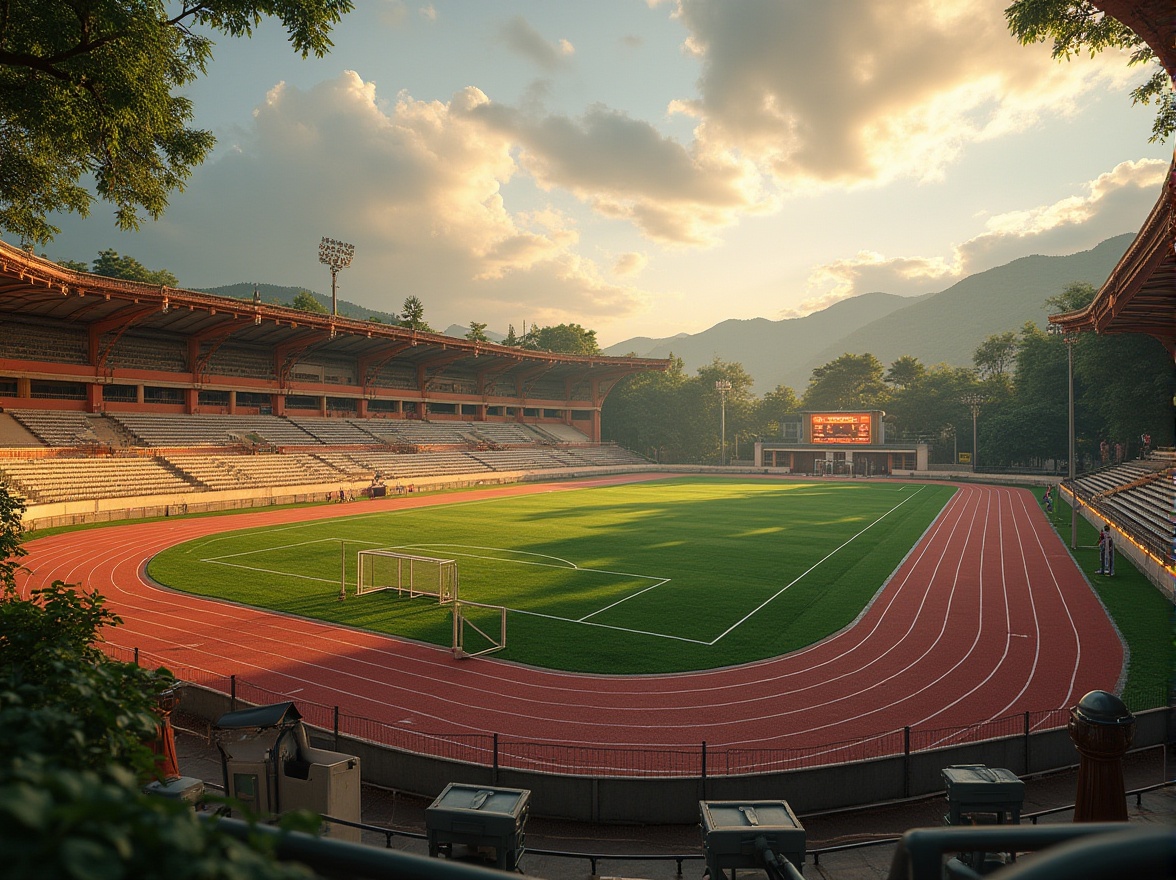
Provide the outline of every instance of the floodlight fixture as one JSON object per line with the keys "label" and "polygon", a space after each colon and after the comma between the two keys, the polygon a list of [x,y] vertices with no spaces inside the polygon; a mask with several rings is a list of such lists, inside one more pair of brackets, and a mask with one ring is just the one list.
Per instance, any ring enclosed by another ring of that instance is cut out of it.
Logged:
{"label": "floodlight fixture", "polygon": [[339,271],[350,266],[354,254],[355,246],[349,243],[327,237],[323,237],[320,242],[319,249],[319,262],[328,266],[331,272],[332,286],[332,315],[337,315],[337,304],[336,285],[337,275]]}
{"label": "floodlight fixture", "polygon": [[719,392],[721,405],[721,440],[720,461],[721,465],[726,466],[725,437],[725,402],[726,394],[732,390],[732,383],[728,380],[723,379],[715,381],[715,389]]}

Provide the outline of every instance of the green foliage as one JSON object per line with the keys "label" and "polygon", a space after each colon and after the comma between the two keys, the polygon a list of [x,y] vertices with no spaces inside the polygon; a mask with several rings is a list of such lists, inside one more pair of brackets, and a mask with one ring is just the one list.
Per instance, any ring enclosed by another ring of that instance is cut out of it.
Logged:
{"label": "green foliage", "polygon": [[315,314],[329,314],[329,310],[310,292],[305,290],[300,290],[294,297],[291,303],[291,307],[296,309]]}
{"label": "green foliage", "polygon": [[977,348],[973,354],[973,363],[982,378],[1003,377],[1013,365],[1016,359],[1018,342],[1016,332],[1008,331],[1003,333],[990,335]]}
{"label": "green foliage", "polygon": [[1132,102],[1150,105],[1154,100],[1158,105],[1150,142],[1163,141],[1176,129],[1176,106],[1171,99],[1169,78],[1152,49],[1133,31],[1114,18],[1104,14],[1092,0],[1017,0],[1004,10],[1010,31],[1023,45],[1051,41],[1053,58],[1068,60],[1077,55],[1088,53],[1093,56],[1107,49],[1120,51],[1128,55],[1128,66],[1149,65],[1152,69],[1148,79],[1132,91]]}
{"label": "green foliage", "polygon": [[884,377],[885,382],[898,388],[908,388],[917,384],[926,374],[926,368],[918,358],[908,355],[903,355],[891,364]]}
{"label": "green foliage", "polygon": [[424,304],[417,296],[409,296],[404,301],[401,312],[400,326],[424,332],[434,332],[430,325],[424,320]]}
{"label": "green foliage", "polygon": [[171,287],[178,287],[180,281],[168,270],[149,270],[132,257],[120,255],[113,249],[101,250],[93,263],[91,271],[95,274],[107,277],[136,281]]}
{"label": "green foliage", "polygon": [[485,332],[487,325],[486,323],[475,322],[471,321],[469,324],[469,331],[465,334],[465,338],[470,341],[484,342],[488,342],[489,340]]}
{"label": "green foliage", "polygon": [[181,91],[205,72],[214,48],[209,33],[248,38],[264,18],[278,18],[286,28],[292,46],[304,56],[322,56],[330,46],[329,31],[352,6],[351,0],[219,0],[180,6],[157,0],[94,0],[82,4],[65,0],[6,0],[0,16],[0,128],[5,146],[0,152],[0,226],[29,242],[45,242],[61,231],[47,219],[56,210],[87,215],[95,198],[83,181],[92,178],[95,195],[113,204],[119,228],[138,229],[142,213],[157,219],[165,209],[170,191],[182,189],[193,168],[205,159],[215,142],[210,132],[192,128],[193,104]]}
{"label": "green foliage", "polygon": [[858,355],[846,353],[835,360],[812,371],[812,378],[803,398],[803,408],[811,410],[850,410],[879,408],[885,404],[887,391],[883,378],[884,374],[883,367],[876,357],[868,353]]}
{"label": "green foliage", "polygon": [[532,327],[519,343],[522,347],[533,350],[592,356],[600,354],[600,348],[596,338],[596,331],[584,329],[581,325],[573,323],[547,326],[540,328]]}
{"label": "green foliage", "polygon": [[13,579],[24,551],[20,544],[22,506],[0,486],[0,851],[4,856],[3,877],[15,880],[142,878],[149,880],[222,880],[307,877],[301,867],[275,863],[271,856],[219,833],[184,804],[140,793],[140,786],[155,774],[155,759],[147,745],[157,734],[156,698],[174,682],[167,670],[149,670],[109,660],[94,646],[104,630],[120,623],[99,594],[77,590],[59,581],[24,598],[18,592]]}

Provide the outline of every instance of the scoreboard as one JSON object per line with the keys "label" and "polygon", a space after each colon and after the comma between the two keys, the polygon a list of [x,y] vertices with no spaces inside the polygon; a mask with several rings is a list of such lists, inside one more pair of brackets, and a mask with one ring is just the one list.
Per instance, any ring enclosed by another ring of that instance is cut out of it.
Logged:
{"label": "scoreboard", "polygon": [[859,413],[809,413],[809,440],[812,444],[835,445],[867,445],[872,443],[872,414],[868,412]]}

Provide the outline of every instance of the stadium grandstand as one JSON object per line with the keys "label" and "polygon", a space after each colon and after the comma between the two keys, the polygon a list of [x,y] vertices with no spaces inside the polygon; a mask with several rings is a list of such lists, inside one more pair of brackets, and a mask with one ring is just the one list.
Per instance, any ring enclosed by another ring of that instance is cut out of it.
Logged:
{"label": "stadium grandstand", "polygon": [[[0,242],[0,478],[28,500],[47,523],[199,509],[198,498],[223,507],[323,497],[346,489],[390,491],[650,467],[643,458],[600,441],[600,407],[616,381],[644,370],[666,370],[666,361],[535,353],[365,322],[75,273]],[[385,728],[312,701],[290,677],[274,691],[213,675],[188,698],[214,717],[241,704],[292,707],[295,693],[320,745],[363,751],[364,776],[378,768],[439,784],[466,773],[478,810],[505,785],[527,785],[526,794],[576,803],[584,816],[561,816],[526,842],[526,873],[558,880],[600,875],[597,860],[616,859],[616,876],[681,878],[684,859],[705,862],[708,877],[744,870],[776,880],[810,877],[1135,877],[1176,875],[1170,705],[1153,710],[1140,724],[1154,734],[1164,781],[1137,785],[1124,799],[1122,758],[1138,722],[1109,693],[1094,691],[1050,721],[1017,714],[981,741],[955,741],[953,728],[927,730],[929,746],[911,749],[911,726],[896,729],[893,751],[842,764],[839,756],[807,769],[809,791],[851,790],[855,798],[889,787],[867,812],[840,806],[798,817],[790,810],[797,775],[722,771],[704,732],[758,687],[784,705],[771,678],[748,682],[738,701],[707,707],[701,686],[687,696],[699,729],[698,770],[621,773],[546,771],[549,755],[565,747],[583,761],[618,761],[618,750],[546,740],[532,753],[504,737],[466,733],[446,758],[433,760],[421,746],[379,746],[378,730],[425,740],[412,719]],[[1061,489],[1091,523],[1111,523],[1124,540],[1116,545],[1171,595],[1176,571],[1176,451],[1151,449],[1142,457],[1076,476]],[[1146,333],[1176,352],[1176,162],[1154,210],[1089,307],[1048,318],[1065,333]],[[780,441],[757,445],[755,468],[864,476],[922,469],[927,452],[886,443],[881,412],[799,414]],[[415,851],[436,856],[438,831],[409,835],[396,828],[414,808],[405,787],[383,783],[370,797],[380,824],[361,826],[369,852],[334,841],[312,841],[301,856],[329,875],[363,859],[373,875],[493,879],[473,864],[415,866],[393,851],[393,836],[414,838]],[[1176,71],[1176,23],[1170,1],[1098,0],[1097,7],[1139,33],[1169,72]],[[661,829],[622,829],[619,825],[683,810],[702,820],[689,831],[691,850]],[[450,672],[426,674],[475,692],[514,673]],[[229,779],[225,753],[213,755],[207,724],[203,739],[207,779]],[[877,682],[896,705],[912,678],[906,668]],[[384,655],[379,675],[407,692],[431,687],[420,673],[409,687]],[[1045,762],[1047,752],[1075,761],[1080,736],[1086,736],[1077,774]],[[523,871],[522,823],[506,847],[519,858],[498,866]],[[989,758],[1023,769],[1024,787],[1012,772],[975,763]],[[779,726],[809,724],[780,704]],[[139,648],[109,647],[112,655],[140,663]],[[1017,651],[1027,635],[1008,630],[1003,651]],[[313,658],[324,666],[344,651],[334,644]],[[246,623],[217,624],[227,632],[258,626],[253,608]],[[288,776],[306,778],[309,764],[291,759]],[[349,644],[347,662],[376,655]],[[601,804],[611,804],[623,819],[601,818]],[[939,786],[934,799],[911,794]],[[635,712],[662,709],[654,698]],[[690,761],[676,745],[671,759]],[[960,810],[969,793],[982,799]],[[572,817],[586,825],[569,834]]]}
{"label": "stadium grandstand", "polygon": [[[232,507],[256,500],[310,500],[343,487],[352,491],[398,481],[452,480],[458,476],[556,472],[645,464],[640,456],[600,441],[600,406],[617,381],[636,372],[667,369],[666,360],[556,354],[454,338],[387,325],[75,272],[0,241],[0,476],[32,505],[30,521],[69,522],[129,506],[138,513]],[[126,501],[133,497],[155,499],[146,505]]]}

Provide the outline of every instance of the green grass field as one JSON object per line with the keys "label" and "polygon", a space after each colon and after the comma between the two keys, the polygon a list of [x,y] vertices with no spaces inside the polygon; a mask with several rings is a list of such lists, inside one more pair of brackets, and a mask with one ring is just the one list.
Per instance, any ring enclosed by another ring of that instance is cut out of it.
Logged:
{"label": "green grass field", "polygon": [[[451,642],[451,611],[426,598],[406,599],[389,592],[353,596],[357,550],[386,549],[458,560],[461,600],[508,607],[507,648],[497,656],[551,668],[610,673],[666,672],[718,667],[783,654],[834,633],[854,620],[955,491],[949,487],[894,483],[810,482],[684,478],[610,487],[553,490],[537,495],[465,502],[459,493],[442,506],[367,513],[320,522],[219,534],[170,549],[151,560],[149,575],[169,587],[448,646]],[[498,629],[498,612],[467,610],[472,620],[488,632]],[[345,560],[349,598],[339,602],[341,560]],[[467,650],[481,648],[478,637],[468,630]]]}

